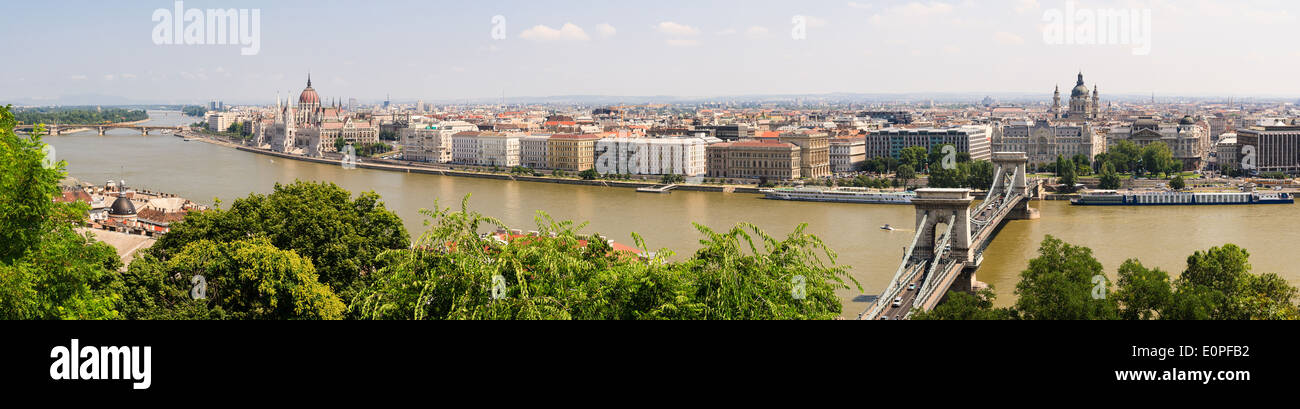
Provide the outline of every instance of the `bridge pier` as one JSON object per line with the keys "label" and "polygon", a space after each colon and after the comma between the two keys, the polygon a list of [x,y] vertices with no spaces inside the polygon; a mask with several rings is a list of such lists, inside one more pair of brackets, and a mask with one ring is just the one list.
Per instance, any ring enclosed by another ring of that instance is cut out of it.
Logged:
{"label": "bridge pier", "polygon": [[97,130],[98,135],[100,136],[104,136],[105,134],[105,128],[103,127],[98,127]]}
{"label": "bridge pier", "polygon": [[1029,206],[1030,199],[1026,198],[1020,201],[1006,216],[1006,220],[1037,220],[1041,218],[1040,210],[1030,207]]}
{"label": "bridge pier", "polygon": [[977,268],[964,268],[954,280],[949,290],[950,291],[970,293],[975,293],[977,285],[976,274]]}

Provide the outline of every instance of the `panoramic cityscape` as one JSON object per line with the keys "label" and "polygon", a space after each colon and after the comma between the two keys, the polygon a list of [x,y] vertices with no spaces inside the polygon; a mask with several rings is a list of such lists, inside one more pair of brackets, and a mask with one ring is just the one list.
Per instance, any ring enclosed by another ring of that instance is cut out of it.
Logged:
{"label": "panoramic cityscape", "polygon": [[[1271,1],[1076,1],[1070,0],[782,2],[771,1],[663,2],[636,5],[499,2],[447,5],[415,1],[320,5],[311,2],[193,1],[8,5],[0,33],[19,39],[56,14],[60,31],[38,41],[7,44],[8,55],[75,55],[75,60],[7,64],[0,72],[0,120],[5,176],[0,182],[0,318],[7,320],[782,320],[1244,321],[1300,319],[1300,273],[1291,236],[1300,229],[1300,87],[1292,79],[1300,58],[1292,45],[1300,4]],[[1220,381],[1244,380],[1230,372],[1205,376]]]}

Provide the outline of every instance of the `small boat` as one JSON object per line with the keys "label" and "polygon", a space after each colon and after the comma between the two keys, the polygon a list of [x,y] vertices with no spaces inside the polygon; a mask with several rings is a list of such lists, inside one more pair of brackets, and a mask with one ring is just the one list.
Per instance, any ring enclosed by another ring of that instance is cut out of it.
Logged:
{"label": "small boat", "polygon": [[888,223],[880,228],[881,230],[890,231],[895,231],[897,230],[890,225]]}

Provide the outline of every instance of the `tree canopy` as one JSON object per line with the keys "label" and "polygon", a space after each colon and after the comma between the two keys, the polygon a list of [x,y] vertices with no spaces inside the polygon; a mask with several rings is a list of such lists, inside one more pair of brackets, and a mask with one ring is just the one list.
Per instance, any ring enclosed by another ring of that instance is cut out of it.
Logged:
{"label": "tree canopy", "polygon": [[42,141],[43,127],[37,127],[29,136],[21,137],[13,132],[16,121],[9,107],[0,107],[0,319],[112,319],[120,316],[117,309],[120,298],[121,280],[117,270],[123,265],[112,247],[93,240],[92,236],[78,233],[75,229],[90,208],[84,203],[59,203],[52,200],[61,193],[57,183],[65,176],[66,162],[51,162],[46,153],[47,145]]}
{"label": "tree canopy", "polygon": [[573,222],[556,222],[541,212],[537,218],[538,235],[506,241],[477,233],[484,227],[504,227],[499,221],[468,210],[466,201],[459,212],[441,208],[424,212],[433,226],[412,249],[390,251],[381,256],[388,262],[376,281],[360,293],[349,309],[351,317],[366,319],[621,319],[833,319],[840,316],[842,307],[834,291],[848,287],[845,279],[852,280],[843,267],[834,266],[834,254],[815,237],[805,234],[802,226],[784,240],[777,240],[746,224],[722,233],[698,225],[704,247],[691,258],[674,264],[665,260],[672,254],[665,249],[650,254],[639,236],[634,237],[642,255],[613,251],[599,235],[581,235]]}
{"label": "tree canopy", "polygon": [[205,240],[221,243],[229,243],[253,237],[265,237],[274,248],[293,251],[313,262],[322,281],[347,300],[381,266],[376,257],[385,250],[409,248],[409,236],[400,218],[382,203],[379,196],[372,192],[362,193],[353,198],[350,192],[332,183],[297,182],[287,185],[276,184],[273,193],[267,195],[253,194],[237,200],[227,209],[215,209],[189,215],[183,222],[174,225],[171,232],[161,237],[150,252],[164,260],[169,260],[190,244]]}
{"label": "tree canopy", "polygon": [[1020,297],[1013,308],[993,308],[991,293],[971,294],[950,294],[947,301],[932,311],[917,315],[923,319],[1015,319],[1090,320],[1291,320],[1300,319],[1300,307],[1296,303],[1299,290],[1277,274],[1254,274],[1250,272],[1249,255],[1244,249],[1231,244],[1196,252],[1188,258],[1186,270],[1175,280],[1164,270],[1147,268],[1135,259],[1126,261],[1119,267],[1117,287],[1112,293],[1110,281],[1102,276],[1101,265],[1092,257],[1090,249],[1070,245],[1050,236],[1043,243],[1036,258],[1022,274],[1015,293]]}

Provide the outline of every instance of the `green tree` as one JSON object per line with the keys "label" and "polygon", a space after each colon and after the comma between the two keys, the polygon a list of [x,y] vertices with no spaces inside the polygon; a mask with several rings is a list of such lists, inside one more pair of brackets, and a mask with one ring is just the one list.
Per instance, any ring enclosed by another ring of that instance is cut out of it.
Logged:
{"label": "green tree", "polygon": [[602,176],[594,169],[588,169],[580,172],[578,176],[584,180],[595,180],[600,178]]}
{"label": "green tree", "polygon": [[914,171],[918,171],[924,169],[927,163],[929,154],[927,149],[925,147],[913,146],[902,149],[899,156],[899,166],[907,165]]}
{"label": "green tree", "polygon": [[1065,192],[1073,192],[1078,183],[1078,179],[1075,171],[1076,167],[1075,162],[1064,158],[1058,155],[1056,163],[1057,176]]}
{"label": "green tree", "polygon": [[39,125],[29,136],[20,137],[13,131],[16,122],[9,106],[0,107],[0,319],[111,319],[119,317],[118,304],[120,299],[121,279],[117,271],[122,265],[113,248],[95,241],[91,235],[77,233],[74,229],[85,217],[90,208],[84,203],[57,203],[53,200],[60,192],[58,183],[65,175],[66,162],[50,163],[46,153],[47,145],[41,140],[45,129]]}
{"label": "green tree", "polygon": [[1118,172],[1132,172],[1137,173],[1140,169],[1140,165],[1142,158],[1142,148],[1128,140],[1123,140],[1118,143],[1114,149],[1109,152],[1108,160],[1113,163]]}
{"label": "green tree", "polygon": [[1099,189],[1114,190],[1121,188],[1121,182],[1120,178],[1116,172],[1114,163],[1107,162],[1102,165],[1102,171],[1099,179],[1100,183]]}
{"label": "green tree", "polygon": [[[311,261],[291,251],[278,249],[265,237],[222,243],[205,240],[190,243],[166,262],[148,256],[132,263],[126,286],[133,289],[127,296],[129,317],[135,319],[250,319],[254,320],[341,319],[345,308],[343,302],[324,284],[320,282]],[[195,299],[193,292],[199,275],[206,285],[204,299]]]}
{"label": "green tree", "polygon": [[968,180],[966,185],[976,189],[987,189],[993,185],[993,180],[995,168],[991,162],[983,160],[970,162],[967,166],[967,176]]}
{"label": "green tree", "polygon": [[1157,177],[1160,174],[1169,172],[1172,168],[1176,166],[1170,148],[1162,142],[1153,142],[1142,149],[1141,154],[1141,167],[1143,172],[1150,173]]}
{"label": "green tree", "polygon": [[160,238],[150,251],[161,259],[168,261],[189,244],[205,240],[221,243],[229,243],[253,237],[266,237],[275,248],[292,251],[312,261],[321,279],[343,298],[348,299],[382,266],[377,260],[378,255],[387,250],[409,248],[408,235],[399,217],[385,206],[374,192],[361,193],[353,200],[351,193],[332,183],[298,182],[287,185],[277,184],[270,195],[252,194],[233,203],[228,210],[216,209],[191,214],[183,221],[172,226],[172,231]]}
{"label": "green tree", "polygon": [[917,176],[914,170],[911,166],[906,164],[903,164],[898,166],[895,176],[895,178],[901,182],[905,187],[909,185],[911,180],[912,180]]}
{"label": "green tree", "polygon": [[506,228],[499,221],[468,210],[467,199],[458,212],[440,208],[421,212],[431,218],[429,231],[422,235],[413,249],[385,252],[386,266],[372,285],[365,289],[350,307],[351,316],[366,319],[708,319],[834,319],[840,316],[841,304],[834,291],[847,288],[844,279],[852,280],[843,267],[834,266],[834,255],[815,237],[805,234],[802,226],[784,240],[773,239],[752,226],[743,225],[722,234],[697,225],[706,238],[697,254],[679,263],[668,262],[671,252],[662,249],[650,257],[640,236],[632,236],[644,257],[616,252],[598,235],[588,236],[577,233],[584,225],[555,221],[541,212],[537,218],[538,235],[506,241],[478,234],[486,227]]}
{"label": "green tree", "polygon": [[1127,320],[1149,320],[1158,318],[1161,312],[1169,309],[1174,296],[1172,284],[1169,274],[1159,269],[1148,269],[1137,260],[1128,260],[1118,269],[1118,288],[1114,296],[1120,305],[1120,317]]}
{"label": "green tree", "polygon": [[1178,190],[1182,190],[1186,188],[1186,182],[1182,176],[1176,176],[1171,180],[1169,185],[1171,189]]}
{"label": "green tree", "polygon": [[1085,175],[1092,173],[1092,161],[1087,155],[1081,154],[1075,154],[1071,159],[1074,163],[1078,174]]}
{"label": "green tree", "polygon": [[[1117,304],[1114,297],[1106,296],[1110,291],[1110,281],[1105,279],[1101,263],[1093,257],[1091,249],[1072,245],[1048,235],[1039,248],[1039,257],[1030,260],[1028,268],[1021,273],[1021,280],[1017,285],[1016,293],[1019,297],[1015,308],[1023,318],[1034,320],[1111,320],[1119,317]],[[1094,279],[1101,276],[1103,286],[1099,292]]]}

